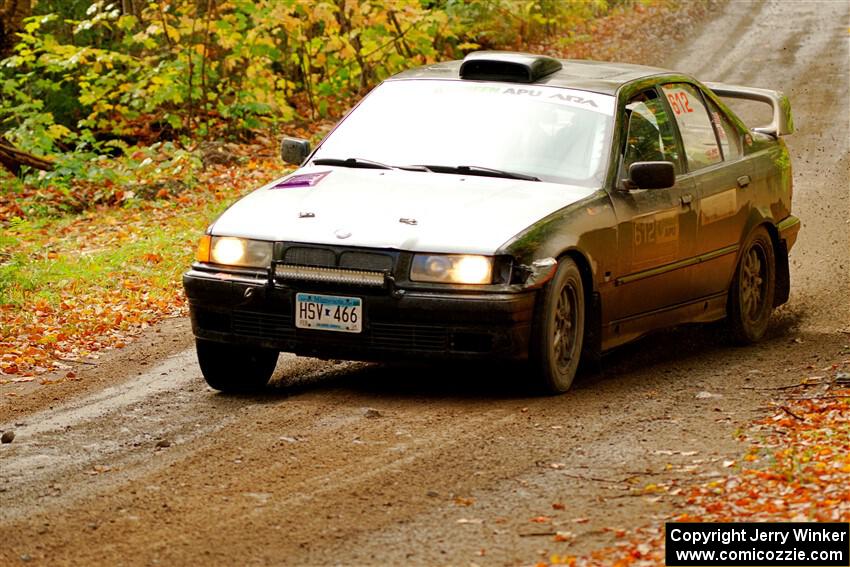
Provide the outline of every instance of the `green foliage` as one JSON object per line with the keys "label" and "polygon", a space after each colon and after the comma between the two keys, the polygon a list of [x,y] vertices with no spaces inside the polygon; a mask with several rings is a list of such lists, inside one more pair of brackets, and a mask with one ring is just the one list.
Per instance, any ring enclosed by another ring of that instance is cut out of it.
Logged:
{"label": "green foliage", "polygon": [[129,148],[119,140],[111,141],[108,146],[123,152],[118,159],[91,151],[80,150],[58,154],[53,170],[31,174],[27,180],[40,188],[35,194],[20,202],[28,216],[51,216],[79,212],[98,204],[134,206],[141,200],[179,197],[183,192],[191,189],[203,165],[196,153],[178,147],[172,142],[158,142],[149,146]]}
{"label": "green foliage", "polygon": [[[14,136],[35,150],[55,150],[57,142],[76,141],[74,135],[86,130],[114,135],[144,137],[146,127],[168,128],[178,132],[195,132],[199,127],[211,134],[239,134],[270,122],[291,120],[297,112],[309,118],[340,113],[349,97],[362,93],[377,81],[404,68],[462,54],[479,46],[507,47],[569,30],[571,23],[601,14],[608,8],[607,0],[372,0],[190,0],[152,2],[135,14],[122,12],[119,3],[103,1],[45,2],[54,12],[29,17],[14,54],[2,62],[5,95],[18,91],[0,105],[0,129],[14,125]],[[52,121],[66,128],[41,134],[33,142],[31,134]]]}
{"label": "green foliage", "polygon": [[0,133],[20,148],[38,155],[58,156],[56,171],[26,179],[41,186],[54,185],[69,191],[73,180],[114,185],[126,184],[135,160],[125,159],[122,166],[104,165],[103,155],[128,157],[128,149],[160,140],[187,140],[194,137],[243,139],[281,123],[337,117],[378,81],[405,68],[461,56],[476,48],[517,48],[554,35],[568,35],[576,24],[603,13],[622,0],[292,0],[183,0],[122,3],[105,0],[44,0],[36,3],[35,15],[28,19],[12,54],[0,63]]}
{"label": "green foliage", "polygon": [[576,27],[590,19],[606,14],[613,5],[626,3],[622,0],[498,0],[491,1],[445,0],[442,5],[460,43],[455,46],[465,51],[480,49],[520,48],[552,36],[568,36]]}

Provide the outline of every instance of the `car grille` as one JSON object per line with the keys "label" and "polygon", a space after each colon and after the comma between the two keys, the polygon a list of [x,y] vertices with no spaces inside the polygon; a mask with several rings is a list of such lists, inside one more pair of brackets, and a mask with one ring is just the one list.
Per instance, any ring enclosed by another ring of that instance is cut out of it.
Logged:
{"label": "car grille", "polygon": [[274,265],[274,280],[278,283],[284,285],[291,281],[313,282],[319,284],[332,284],[363,287],[386,287],[386,276],[393,273],[394,257],[391,253],[316,246],[295,245],[286,247],[282,254],[282,262]]}
{"label": "car grille", "polygon": [[388,272],[392,271],[393,265],[393,255],[385,253],[354,250],[344,250],[340,252],[327,248],[307,246],[290,246],[285,249],[283,256],[283,263],[293,265],[325,267],[334,267],[358,270]]}
{"label": "car grille", "polygon": [[393,266],[393,260],[392,256],[385,254],[367,252],[351,251],[345,251],[340,255],[339,266],[343,268],[376,271],[391,271]]}
{"label": "car grille", "polygon": [[329,249],[305,247],[288,247],[284,253],[284,262],[288,264],[327,267],[336,267],[336,255],[333,251]]}
{"label": "car grille", "polygon": [[397,350],[412,349],[438,352],[447,350],[449,346],[449,332],[445,327],[373,322],[359,334],[316,332],[296,330],[291,315],[265,313],[236,310],[232,313],[231,330],[234,334],[247,337],[274,340],[297,340],[306,344],[360,345],[376,349]]}

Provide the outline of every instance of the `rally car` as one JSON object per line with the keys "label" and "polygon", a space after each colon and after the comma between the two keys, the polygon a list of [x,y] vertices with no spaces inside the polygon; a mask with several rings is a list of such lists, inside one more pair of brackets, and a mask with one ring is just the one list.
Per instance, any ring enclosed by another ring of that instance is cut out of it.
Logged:
{"label": "rally car", "polygon": [[[280,351],[325,358],[368,360],[450,358],[528,361],[522,377],[553,393],[569,389],[581,360],[595,360],[602,352],[665,326],[726,319],[731,337],[746,344],[764,336],[772,310],[789,299],[788,255],[801,224],[791,213],[792,183],[790,155],[781,137],[793,131],[789,100],[778,91],[700,82],[687,75],[638,65],[557,59],[524,53],[475,52],[463,59],[405,71],[376,86],[312,151],[305,140],[284,138],[281,157],[301,168],[237,201],[208,228],[184,281],[202,374],[212,387],[224,391],[253,390],[268,383]],[[721,99],[736,98],[765,103],[772,107],[772,123],[749,129]]]}

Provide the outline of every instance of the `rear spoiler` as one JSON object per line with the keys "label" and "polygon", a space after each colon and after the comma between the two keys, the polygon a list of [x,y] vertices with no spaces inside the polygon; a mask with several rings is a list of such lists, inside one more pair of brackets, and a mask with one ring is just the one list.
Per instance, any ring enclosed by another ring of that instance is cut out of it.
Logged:
{"label": "rear spoiler", "polygon": [[758,88],[738,86],[710,82],[705,85],[718,96],[723,97],[748,100],[770,104],[773,110],[773,118],[770,125],[752,128],[755,131],[776,137],[793,133],[794,127],[789,100],[782,92]]}

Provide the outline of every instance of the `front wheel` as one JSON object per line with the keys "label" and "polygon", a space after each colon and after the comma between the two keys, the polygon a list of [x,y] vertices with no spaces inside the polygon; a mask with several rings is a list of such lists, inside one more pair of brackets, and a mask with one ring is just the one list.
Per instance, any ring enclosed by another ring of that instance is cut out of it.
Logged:
{"label": "front wheel", "polygon": [[228,344],[196,339],[196,353],[202,373],[209,386],[220,391],[230,393],[241,393],[257,391],[261,389],[267,384],[273,373],[278,359],[278,351],[271,349]]}
{"label": "front wheel", "polygon": [[563,393],[570,388],[578,368],[583,346],[585,322],[585,299],[581,274],[577,265],[571,258],[563,258],[553,279],[544,290],[540,309],[535,320],[531,356],[532,367],[543,390],[551,394]]}
{"label": "front wheel", "polygon": [[728,324],[734,341],[739,344],[751,344],[761,339],[765,333],[772,312],[775,292],[776,264],[772,240],[764,227],[758,227],[750,236],[744,246],[729,293]]}

